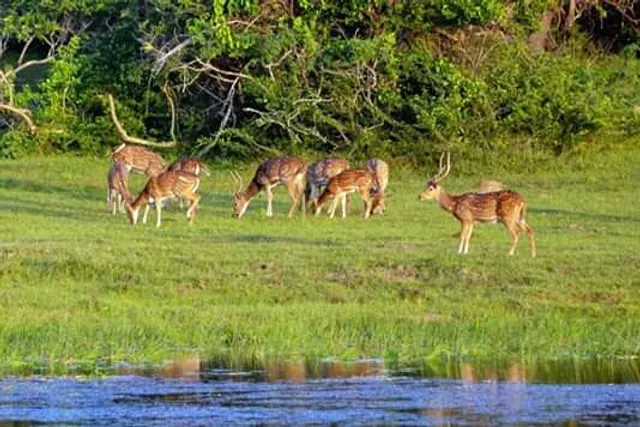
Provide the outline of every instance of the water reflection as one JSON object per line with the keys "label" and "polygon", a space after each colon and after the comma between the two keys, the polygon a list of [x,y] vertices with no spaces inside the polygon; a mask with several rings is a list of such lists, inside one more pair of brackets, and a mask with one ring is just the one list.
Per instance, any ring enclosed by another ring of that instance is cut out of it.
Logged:
{"label": "water reflection", "polygon": [[487,382],[562,384],[620,384],[640,382],[640,358],[608,358],[541,360],[480,360],[447,358],[426,360],[414,363],[401,363],[379,359],[367,359],[354,361],[324,360],[300,358],[294,359],[221,357],[213,359],[203,359],[197,354],[190,354],[159,365],[134,365],[123,363],[112,365],[104,363],[90,363],[71,365],[45,365],[20,369],[0,368],[0,375],[52,375],[136,375],[149,377],[182,379],[191,381],[244,380],[259,382],[287,381],[297,383],[315,379],[332,378],[373,377],[381,376],[390,377],[434,378],[460,380],[467,384]]}
{"label": "water reflection", "polygon": [[377,359],[361,360],[347,363],[334,360],[227,359],[203,360],[196,355],[189,355],[158,366],[132,366],[118,363],[109,373],[117,375],[93,379],[69,377],[7,377],[0,380],[0,422],[57,423],[79,425],[113,424],[156,425],[171,424],[178,420],[184,424],[389,424],[447,426],[452,425],[593,425],[640,424],[640,384],[608,384],[617,381],[623,383],[638,381],[637,361],[626,359],[609,360],[528,362],[520,360],[490,361],[431,360],[407,366]]}

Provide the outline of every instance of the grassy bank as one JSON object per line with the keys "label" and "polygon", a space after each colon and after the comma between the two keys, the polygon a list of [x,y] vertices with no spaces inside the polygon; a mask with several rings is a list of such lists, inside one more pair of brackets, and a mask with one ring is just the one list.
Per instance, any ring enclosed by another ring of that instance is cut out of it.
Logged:
{"label": "grassy bank", "polygon": [[[394,193],[385,216],[361,221],[359,200],[349,219],[286,218],[287,202],[281,189],[278,193],[275,218],[266,219],[263,196],[252,202],[243,221],[231,219],[231,180],[227,171],[218,171],[204,181],[202,206],[193,228],[173,206],[158,231],[151,225],[131,227],[122,215],[106,214],[105,191],[106,159],[40,158],[0,162],[0,360],[2,367],[101,360],[160,361],[180,353],[198,353],[203,357],[220,355],[355,358],[368,356],[410,361],[440,355],[526,358],[640,355],[640,167],[640,153],[637,149],[532,174],[515,174],[501,178],[524,195],[529,204],[529,220],[538,236],[538,259],[530,259],[523,240],[515,257],[506,256],[509,238],[502,226],[477,226],[467,257],[456,255],[459,223],[432,203],[416,201],[424,180],[418,172],[394,171],[389,188]],[[455,168],[445,187],[456,192],[474,187],[485,174],[462,177]],[[135,177],[136,189],[143,179]]]}

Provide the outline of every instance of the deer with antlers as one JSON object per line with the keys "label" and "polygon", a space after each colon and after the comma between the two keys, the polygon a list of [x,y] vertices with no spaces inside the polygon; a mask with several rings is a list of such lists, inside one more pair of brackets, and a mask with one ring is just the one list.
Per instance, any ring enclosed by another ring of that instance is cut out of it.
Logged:
{"label": "deer with antlers", "polygon": [[381,195],[372,211],[372,214],[376,214],[383,215],[385,209],[384,196],[389,178],[389,168],[387,163],[380,159],[368,159],[365,164],[365,168],[373,174],[375,179],[375,183],[377,190]]}
{"label": "deer with antlers", "polygon": [[[329,211],[330,219],[334,217],[338,202],[342,200],[344,205],[344,201],[349,193],[358,192],[364,203],[364,211],[363,215],[365,219],[369,217],[374,208],[383,202],[383,197],[378,188],[376,180],[373,173],[365,169],[350,169],[342,172],[330,179],[324,191],[319,198],[313,202],[313,210],[316,217],[320,213],[322,206],[329,201],[333,201]],[[346,211],[343,207],[342,218],[346,217]]]}
{"label": "deer with antlers", "polygon": [[305,209],[305,181],[307,169],[307,164],[303,159],[293,156],[282,156],[265,161],[258,167],[252,180],[245,190],[240,175],[232,171],[233,177],[238,187],[234,195],[234,217],[241,218],[245,213],[250,201],[260,192],[264,190],[267,197],[267,217],[273,216],[273,209],[272,204],[274,188],[281,184],[285,186],[292,200],[292,204],[288,214],[289,219],[293,216],[295,210],[300,204],[304,215]]}
{"label": "deer with antlers", "polygon": [[[309,165],[307,172],[307,185],[305,191],[306,202],[312,202],[317,200],[331,178],[344,171],[350,168],[350,164],[347,160],[340,158],[327,158]],[[347,199],[346,198],[342,200],[342,205],[343,215],[346,215],[347,203]]]}
{"label": "deer with antlers", "polygon": [[190,205],[186,215],[192,225],[200,201],[200,197],[197,193],[200,183],[200,178],[193,174],[184,172],[174,171],[166,171],[155,177],[151,177],[138,197],[131,203],[127,203],[127,212],[131,223],[135,225],[137,222],[140,209],[145,206],[145,211],[143,217],[143,223],[146,223],[150,203],[155,203],[157,215],[156,227],[161,227],[161,220],[162,202],[166,200],[181,197],[189,201]]}
{"label": "deer with antlers", "polygon": [[524,200],[518,193],[507,190],[502,190],[482,193],[470,192],[457,195],[452,195],[444,191],[439,183],[449,175],[451,169],[450,154],[447,152],[447,165],[443,165],[444,152],[440,158],[439,170],[437,174],[427,181],[424,189],[419,196],[419,200],[434,200],[438,202],[442,209],[450,213],[461,222],[462,227],[458,254],[467,254],[469,250],[469,242],[475,222],[489,222],[493,223],[502,222],[514,239],[508,254],[513,255],[516,250],[520,232],[526,232],[529,243],[530,252],[532,257],[536,256],[534,233],[533,229],[528,225],[525,218],[526,210],[526,204]]}
{"label": "deer with antlers", "polygon": [[107,175],[107,209],[111,211],[114,215],[118,212],[124,212],[125,203],[133,200],[127,183],[129,172],[125,165],[117,161],[114,162]]}

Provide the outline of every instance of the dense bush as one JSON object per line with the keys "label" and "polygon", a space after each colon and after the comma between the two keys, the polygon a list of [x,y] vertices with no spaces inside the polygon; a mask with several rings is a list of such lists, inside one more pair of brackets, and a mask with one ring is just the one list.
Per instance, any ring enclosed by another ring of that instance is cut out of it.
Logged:
{"label": "dense bush", "polygon": [[[118,142],[106,108],[105,93],[115,94],[120,117],[130,133],[151,139],[169,140],[171,131],[165,90],[177,104],[177,135],[179,151],[228,158],[248,158],[282,152],[336,152],[358,157],[377,155],[404,157],[419,163],[445,148],[468,153],[490,150],[509,150],[525,139],[534,148],[554,154],[576,149],[595,135],[630,134],[640,131],[640,65],[635,53],[639,42],[637,27],[619,24],[625,16],[612,9],[602,22],[624,33],[624,46],[616,46],[614,54],[579,31],[589,31],[584,16],[592,16],[592,1],[574,28],[558,20],[550,31],[568,31],[554,36],[555,44],[548,52],[536,53],[526,45],[530,33],[541,30],[541,15],[566,8],[568,2],[545,0],[364,1],[328,2],[323,1],[269,2],[254,0],[205,0],[133,2],[122,0],[104,0],[88,3],[70,0],[57,8],[47,2],[36,10],[15,0],[0,19],[0,102],[31,110],[39,131],[28,138],[17,117],[2,113],[9,126],[0,129],[0,155],[16,157],[37,149],[44,152],[69,151],[98,154]],[[12,72],[30,59],[43,58],[53,54],[37,77],[27,78],[26,71]]]}

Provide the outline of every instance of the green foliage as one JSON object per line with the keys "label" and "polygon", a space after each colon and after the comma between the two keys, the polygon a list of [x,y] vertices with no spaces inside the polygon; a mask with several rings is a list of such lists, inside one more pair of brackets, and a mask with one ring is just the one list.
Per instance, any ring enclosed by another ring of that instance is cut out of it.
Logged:
{"label": "green foliage", "polygon": [[[178,113],[177,133],[181,151],[194,153],[216,140],[208,155],[227,158],[247,158],[279,152],[336,152],[362,158],[373,155],[403,157],[417,164],[431,161],[435,152],[447,148],[470,155],[488,149],[509,152],[524,142],[545,154],[581,150],[598,135],[629,135],[638,132],[639,79],[636,39],[613,18],[605,23],[624,40],[621,56],[583,53],[590,39],[579,33],[580,23],[556,51],[536,55],[525,46],[529,33],[539,30],[541,16],[558,5],[550,0],[360,1],[305,1],[288,4],[250,0],[161,0],[150,4],[120,0],[84,1],[64,0],[61,5],[46,0],[39,8],[25,1],[13,2],[0,20],[0,34],[9,41],[10,58],[17,58],[28,40],[33,39],[33,56],[43,55],[51,38],[62,46],[39,84],[18,87],[17,104],[31,108],[40,128],[49,130],[38,135],[38,146],[47,152],[70,151],[98,153],[118,142],[101,97],[107,92],[115,94],[126,130],[137,136],[165,140],[169,138],[169,109],[161,88],[170,85]],[[9,85],[0,82],[2,99],[11,97],[15,77],[10,74]]]}
{"label": "green foliage", "polygon": [[24,157],[34,152],[37,146],[35,142],[35,138],[26,131],[18,130],[14,130],[6,132],[0,132],[0,158],[16,159],[19,158]]}

